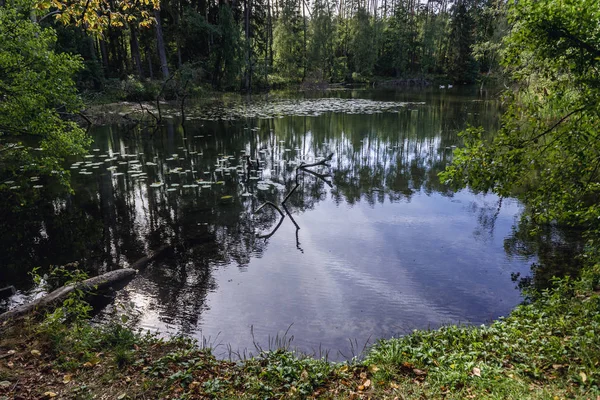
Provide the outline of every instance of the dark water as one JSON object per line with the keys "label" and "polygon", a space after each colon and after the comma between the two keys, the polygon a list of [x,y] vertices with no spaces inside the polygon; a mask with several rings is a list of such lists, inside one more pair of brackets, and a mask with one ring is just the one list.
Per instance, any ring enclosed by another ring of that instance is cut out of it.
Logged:
{"label": "dark water", "polygon": [[[269,102],[259,99],[248,105],[225,103],[216,108],[190,106],[184,130],[174,111],[156,132],[125,125],[99,127],[94,132],[94,151],[72,169],[75,195],[54,205],[55,217],[45,224],[45,237],[54,237],[55,254],[46,258],[56,263],[79,259],[90,268],[101,271],[129,264],[161,247],[169,246],[161,258],[147,266],[98,317],[99,321],[124,312],[132,315],[137,326],[166,333],[184,333],[209,340],[220,356],[228,356],[229,348],[254,350],[253,340],[269,348],[269,339],[286,331],[295,337],[291,345],[307,352],[330,349],[332,359],[352,356],[367,342],[445,323],[484,323],[507,313],[522,300],[510,274],[529,275],[527,257],[506,255],[504,244],[520,210],[514,200],[480,195],[465,190],[454,194],[439,182],[437,175],[451,159],[453,146],[461,145],[456,133],[468,123],[495,130],[500,112],[499,103],[476,92],[456,89],[401,92],[352,91],[329,92],[300,99]],[[267,201],[279,206],[298,181],[299,185],[286,202],[289,215],[282,219],[273,207],[258,208]],[[332,154],[330,165],[310,168],[320,176],[296,171],[301,162],[314,163]],[[245,155],[258,162],[249,168]]]}

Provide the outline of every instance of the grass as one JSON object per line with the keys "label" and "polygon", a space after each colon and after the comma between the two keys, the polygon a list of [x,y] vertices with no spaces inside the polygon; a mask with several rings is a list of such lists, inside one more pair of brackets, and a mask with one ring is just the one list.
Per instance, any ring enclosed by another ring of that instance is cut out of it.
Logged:
{"label": "grass", "polygon": [[530,303],[519,306],[508,317],[482,327],[450,326],[428,331],[416,331],[404,337],[382,340],[366,351],[363,360],[355,359],[345,363],[333,363],[301,355],[282,348],[261,352],[258,356],[237,362],[217,360],[208,348],[190,339],[180,337],[167,340],[133,330],[119,323],[99,327],[83,322],[70,324],[29,320],[3,326],[0,337],[0,398],[86,398],[149,399],[165,398],[268,399],[301,399],[312,398],[335,399],[408,399],[438,398],[459,399],[558,399],[569,398],[598,399],[600,395],[600,265],[595,265],[586,269],[577,280],[564,279],[556,281],[553,289],[537,294]]}

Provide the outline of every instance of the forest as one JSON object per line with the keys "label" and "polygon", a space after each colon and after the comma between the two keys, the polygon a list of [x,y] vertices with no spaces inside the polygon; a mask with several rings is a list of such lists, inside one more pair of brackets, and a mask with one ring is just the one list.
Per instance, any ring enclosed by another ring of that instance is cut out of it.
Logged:
{"label": "forest", "polygon": [[[496,0],[425,1],[413,0],[334,1],[318,0],[308,2],[303,0],[189,1],[169,1],[149,7],[143,2],[109,1],[102,3],[102,8],[113,10],[113,14],[88,17],[86,9],[74,13],[69,19],[51,2],[43,3],[44,10],[39,17],[41,26],[53,26],[57,31],[57,50],[81,55],[86,66],[78,75],[78,86],[83,89],[102,90],[119,81],[128,81],[135,96],[136,83],[148,80],[165,80],[172,77],[199,85],[204,84],[220,90],[247,91],[281,87],[291,84],[366,83],[375,78],[400,79],[442,77],[449,83],[473,83],[498,71],[500,41],[507,29],[504,2]],[[93,32],[104,24],[106,28],[99,36]],[[145,94],[139,87],[137,96]]]}

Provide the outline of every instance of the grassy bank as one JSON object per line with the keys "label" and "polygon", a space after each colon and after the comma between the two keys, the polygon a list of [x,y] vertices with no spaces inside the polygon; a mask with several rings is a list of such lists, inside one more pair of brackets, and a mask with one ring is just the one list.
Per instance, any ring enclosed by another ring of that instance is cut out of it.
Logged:
{"label": "grassy bank", "polygon": [[544,398],[553,399],[572,398],[597,399],[600,394],[598,383],[600,376],[600,265],[587,268],[577,281],[566,279],[557,281],[554,289],[538,294],[534,301],[516,308],[511,315],[488,326],[476,327],[451,326],[431,331],[417,331],[405,337],[380,341],[366,353],[364,359],[335,364],[282,350],[266,352],[247,360],[235,362],[216,360],[209,349],[186,338],[163,340],[155,336],[135,332],[119,323],[94,328],[84,321],[68,324],[52,319],[31,319],[2,325],[0,335],[0,398],[147,398],[213,398],[232,399],[321,398],[330,399],[365,398],[380,399],[447,398]]}

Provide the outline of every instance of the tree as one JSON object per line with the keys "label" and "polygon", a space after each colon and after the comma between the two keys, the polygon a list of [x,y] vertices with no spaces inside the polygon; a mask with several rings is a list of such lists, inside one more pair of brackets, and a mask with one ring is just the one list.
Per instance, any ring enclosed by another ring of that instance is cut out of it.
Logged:
{"label": "tree", "polygon": [[506,93],[510,105],[502,121],[502,127],[495,137],[488,139],[482,130],[472,128],[463,133],[465,148],[457,151],[453,165],[442,175],[447,181],[459,187],[468,186],[477,191],[492,191],[501,196],[518,196],[527,208],[524,217],[538,223],[575,225],[585,228],[590,238],[597,238],[600,231],[600,99],[600,5],[596,0],[549,0],[542,3],[534,0],[521,0],[509,2],[508,19],[512,29],[506,39],[504,64],[515,80],[517,85]]}
{"label": "tree", "polygon": [[302,35],[303,27],[299,9],[300,5],[297,0],[281,0],[279,18],[275,26],[273,47],[275,52],[274,61],[275,66],[280,73],[287,78],[294,80],[298,80],[301,76],[301,69],[304,63],[303,40]]}
{"label": "tree", "polygon": [[240,29],[235,21],[230,5],[224,4],[220,6],[217,27],[218,46],[215,52],[214,80],[218,87],[232,88],[235,83],[241,70],[241,42]]}
{"label": "tree", "polygon": [[307,60],[307,64],[309,71],[318,72],[324,77],[331,77],[333,66],[333,56],[335,27],[332,18],[330,9],[327,0],[315,0],[313,6],[312,17],[310,23],[310,31],[311,37],[308,48]]}
{"label": "tree", "polygon": [[476,61],[472,53],[472,47],[475,41],[474,31],[475,27],[475,21],[472,15],[472,7],[468,4],[468,0],[459,0],[453,7],[452,19],[450,25],[450,44],[448,66],[448,75],[455,83],[474,83],[477,76],[478,69]]}
{"label": "tree", "polygon": [[351,32],[352,37],[350,47],[351,58],[354,71],[364,76],[372,76],[376,56],[373,29],[368,12],[363,8],[359,8],[352,19]]}
{"label": "tree", "polygon": [[[10,187],[22,186],[24,190],[35,186],[28,177],[42,173],[62,177],[64,183],[66,175],[60,166],[60,160],[67,155],[81,153],[85,150],[89,142],[86,132],[74,122],[62,117],[76,113],[81,105],[72,76],[83,67],[80,57],[54,51],[56,40],[55,30],[43,29],[29,19],[29,9],[25,7],[2,7],[0,11],[0,102],[0,191],[9,190]],[[17,139],[32,136],[40,140],[38,145],[44,151],[32,151],[17,144]]]}

